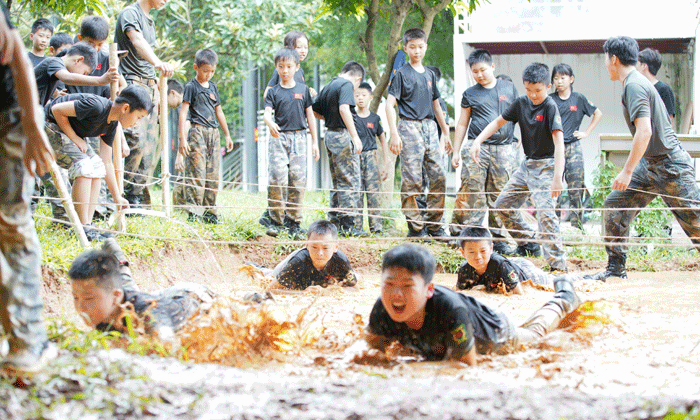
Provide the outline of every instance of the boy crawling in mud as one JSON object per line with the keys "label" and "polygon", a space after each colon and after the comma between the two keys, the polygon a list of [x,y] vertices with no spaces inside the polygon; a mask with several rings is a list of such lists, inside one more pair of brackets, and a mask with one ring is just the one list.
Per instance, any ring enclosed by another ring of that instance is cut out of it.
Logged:
{"label": "boy crawling in mud", "polygon": [[522,282],[529,280],[534,284],[552,288],[559,277],[568,277],[572,282],[581,278],[565,274],[556,277],[546,273],[525,258],[507,258],[494,251],[491,233],[488,229],[481,227],[466,227],[460,234],[460,252],[466,260],[459,269],[456,290],[472,289],[476,286],[483,286],[489,292],[523,294]]}
{"label": "boy crawling in mud", "polygon": [[558,277],[554,283],[555,293],[553,298],[537,311],[520,327],[516,327],[507,316],[471,297],[432,283],[436,262],[432,254],[420,245],[412,244],[403,244],[388,251],[384,256],[382,266],[381,296],[377,301],[371,313],[365,337],[371,347],[383,350],[393,341],[399,341],[403,346],[419,351],[427,360],[455,360],[472,365],[476,365],[476,353],[483,354],[492,352],[507,353],[526,343],[534,341],[556,328],[563,318],[578,307],[580,302],[569,279],[565,277]]}
{"label": "boy crawling in mud", "polygon": [[147,334],[153,334],[165,341],[172,341],[173,335],[195,311],[201,303],[211,301],[213,294],[201,285],[189,284],[165,289],[155,294],[148,294],[138,291],[121,249],[112,237],[105,241],[101,250],[95,249],[83,252],[73,261],[68,274],[71,280],[72,290],[75,307],[88,325],[101,331],[124,330],[124,315],[130,311],[124,309],[131,306],[137,317],[145,323],[144,329]]}
{"label": "boy crawling in mud", "polygon": [[272,273],[275,279],[267,289],[285,288],[302,290],[314,285],[326,287],[332,284],[338,284],[342,286],[356,286],[357,278],[346,255],[338,249],[338,230],[334,224],[326,220],[317,220],[310,225],[307,233],[308,237],[305,248],[295,251],[276,266]]}

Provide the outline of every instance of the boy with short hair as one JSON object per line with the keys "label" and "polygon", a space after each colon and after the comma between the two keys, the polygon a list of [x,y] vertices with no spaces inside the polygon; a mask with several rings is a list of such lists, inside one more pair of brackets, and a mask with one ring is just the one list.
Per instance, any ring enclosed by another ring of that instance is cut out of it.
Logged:
{"label": "boy with short hair", "polygon": [[[218,55],[211,49],[202,49],[196,52],[194,67],[197,76],[185,85],[179,120],[179,151],[185,158],[185,175],[188,179],[186,190],[186,200],[192,207],[188,210],[191,218],[201,218],[205,223],[219,224],[216,205],[221,157],[219,125],[224,133],[227,153],[234,149],[216,84],[212,80],[218,61]],[[185,120],[189,120],[191,124],[189,132],[185,131]]]}
{"label": "boy with short hair", "polygon": [[[380,178],[383,182],[387,178],[390,169],[389,150],[385,134],[382,126],[380,117],[375,113],[369,110],[369,106],[373,98],[371,85],[363,81],[354,92],[356,107],[355,125],[359,136],[362,141],[362,152],[360,156],[361,185],[360,194],[360,209],[362,208],[363,196],[366,196],[368,213],[368,223],[371,234],[382,234],[382,221],[379,208],[381,203],[380,192]],[[384,162],[380,176],[376,161],[377,136],[382,144],[383,162]],[[362,212],[355,220],[355,228],[361,231],[363,222]]]}
{"label": "boy with short hair", "polygon": [[432,280],[436,265],[434,256],[425,248],[416,244],[403,244],[390,250],[384,255],[382,265],[381,297],[376,302],[371,312],[365,338],[372,347],[383,350],[393,341],[398,341],[403,345],[419,352],[428,360],[454,360],[476,366],[476,354],[507,353],[516,350],[523,344],[535,341],[556,328],[564,317],[576,309],[581,304],[570,280],[563,276],[556,279],[554,284],[555,292],[553,298],[537,311],[520,327],[516,327],[508,316],[474,298],[435,284]]}
{"label": "boy with short hair", "polygon": [[[457,235],[463,226],[482,226],[488,210],[488,225],[491,229],[492,236],[498,239],[494,243],[494,249],[503,256],[512,253],[505,240],[506,236],[503,230],[503,223],[497,216],[495,210],[495,202],[511,175],[512,162],[516,159],[515,150],[512,146],[514,129],[514,123],[508,122],[495,133],[485,140],[482,149],[482,155],[478,163],[469,159],[469,151],[472,143],[488,124],[504,112],[516,99],[519,95],[513,83],[505,80],[499,80],[494,76],[495,66],[489,52],[484,49],[476,49],[469,54],[467,62],[477,83],[464,91],[461,103],[461,113],[455,129],[455,140],[452,164],[454,168],[458,168],[462,154],[461,186],[456,199],[452,218],[451,235]],[[462,149],[465,134],[468,140]]]}
{"label": "boy with short hair", "polygon": [[672,90],[670,86],[656,78],[656,76],[662,64],[662,57],[657,49],[646,48],[638,53],[638,62],[636,66],[637,70],[643,74],[653,85],[656,89],[661,97],[666,108],[671,121],[672,127],[675,123],[675,98]]}
{"label": "boy with short hair", "polygon": [[306,232],[300,227],[302,216],[301,206],[306,185],[306,175],[307,127],[311,134],[313,160],[318,161],[320,156],[316,133],[316,120],[313,113],[311,93],[306,85],[295,80],[295,75],[300,63],[299,54],[293,49],[281,48],[274,57],[275,67],[280,79],[279,84],[272,86],[268,91],[265,101],[264,120],[270,131],[269,152],[268,214],[271,222],[267,233],[275,237],[281,230],[286,230],[292,238],[301,239]]}
{"label": "boy with short hair", "polygon": [[45,105],[50,101],[56,85],[59,80],[68,85],[85,85],[96,86],[108,84],[119,79],[116,68],[110,69],[100,77],[88,76],[95,69],[97,58],[97,53],[94,48],[85,42],[79,42],[68,49],[65,55],[58,57],[49,57],[36,66],[34,70],[40,97],[40,104]]}
{"label": "boy with short hair", "polygon": [[540,256],[541,252],[538,244],[530,241],[536,236],[525,222],[518,210],[530,196],[537,211],[539,237],[547,242],[542,245],[547,262],[552,270],[566,272],[566,257],[560,234],[559,220],[554,210],[554,199],[561,194],[564,163],[564,147],[562,121],[557,107],[553,99],[548,96],[548,90],[551,86],[548,66],[541,63],[532,63],[523,71],[523,80],[527,94],[519,97],[499,116],[486,126],[473,142],[470,151],[471,160],[479,164],[481,144],[509,121],[519,123],[522,135],[522,143],[526,158],[503,188],[494,205],[500,218],[511,235],[519,244],[516,252],[523,256]]}
{"label": "boy with short hair", "polygon": [[[169,109],[168,126],[168,132],[170,139],[170,145],[171,149],[170,158],[170,169],[172,176],[171,180],[173,191],[173,205],[178,206],[182,206],[186,204],[184,178],[184,156],[179,153],[179,115],[183,97],[184,89],[182,84],[177,79],[168,79],[167,84],[167,100]],[[186,122],[186,130],[189,130],[189,121]]]}
{"label": "boy with short hair", "polygon": [[49,45],[49,52],[50,56],[54,57],[58,55],[62,51],[68,48],[74,44],[73,40],[68,33],[60,32],[53,35],[50,40]]}
{"label": "boy with short hair", "polygon": [[[448,138],[449,129],[446,125],[439,101],[440,95],[435,74],[431,71],[425,69],[422,63],[427,47],[427,37],[424,31],[418,28],[406,30],[403,37],[404,48],[409,58],[409,62],[399,69],[392,79],[386,104],[386,111],[390,134],[390,148],[393,153],[400,156],[402,181],[401,186],[402,207],[408,224],[408,237],[426,238],[430,236],[442,238],[447,236],[442,225],[445,202],[445,171],[442,164],[442,149],[450,154],[452,145]],[[424,171],[427,172],[430,182],[426,209],[423,216],[415,200],[421,195]],[[394,105],[398,105],[400,121],[397,129]],[[433,118],[437,118],[443,135],[438,139],[437,126]]]}
{"label": "boy with short hair", "polygon": [[333,188],[330,193],[330,206],[329,217],[338,227],[339,232],[345,235],[362,237],[368,234],[355,226],[356,215],[360,207],[360,160],[359,156],[362,151],[362,142],[356,130],[353,115],[353,110],[355,106],[354,91],[364,78],[365,72],[363,65],[351,60],[344,65],[339,76],[335,77],[322,89],[313,105],[313,110],[316,117],[325,120],[326,133],[325,142],[328,152]]}
{"label": "boy with short hair", "polygon": [[309,226],[306,247],[295,251],[276,266],[272,273],[276,280],[269,286],[267,290],[282,287],[292,289],[304,290],[310,286],[319,286],[326,287],[333,284],[350,287],[357,284],[358,279],[346,255],[338,249],[338,229],[332,222],[324,220],[317,220]]}
{"label": "boy with short hair", "polygon": [[45,59],[45,51],[48,46],[54,31],[54,25],[47,19],[41,18],[34,21],[31,28],[31,32],[29,38],[32,42],[32,51],[27,53],[33,67],[35,67]]}

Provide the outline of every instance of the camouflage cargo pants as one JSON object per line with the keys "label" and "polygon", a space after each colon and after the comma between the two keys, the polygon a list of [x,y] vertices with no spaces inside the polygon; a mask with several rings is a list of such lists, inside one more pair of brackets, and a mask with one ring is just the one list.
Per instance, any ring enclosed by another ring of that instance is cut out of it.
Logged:
{"label": "camouflage cargo pants", "polygon": [[679,146],[668,154],[657,158],[643,158],[633,172],[629,187],[624,191],[613,190],[604,201],[603,217],[605,224],[606,242],[620,243],[620,245],[606,245],[606,251],[609,257],[625,257],[627,252],[626,244],[629,233],[629,226],[640,210],[625,210],[629,208],[645,208],[659,193],[667,206],[671,208],[681,208],[685,210],[671,210],[677,221],[695,245],[700,251],[700,195],[695,178],[695,171],[689,154]]}
{"label": "camouflage cargo pants", "polygon": [[[437,126],[434,120],[413,121],[401,119],[398,124],[398,129],[403,145],[400,153],[401,171],[402,180],[401,185],[401,193],[402,207],[409,229],[419,231],[425,227],[430,231],[435,231],[441,227],[445,204],[445,172],[437,132]],[[416,201],[418,197],[422,193],[423,177],[424,172],[429,180],[429,190],[426,202],[427,206],[423,216]]]}
{"label": "camouflage cargo pants", "polygon": [[152,181],[151,177],[159,159],[162,146],[158,134],[158,114],[160,97],[157,85],[149,86],[127,79],[127,83],[135,83],[146,88],[150,94],[153,105],[153,109],[151,113],[137,122],[134,126],[124,130],[125,137],[131,153],[125,158],[124,167],[124,195],[143,197],[145,185]]}
{"label": "camouflage cargo pants", "polygon": [[28,173],[23,165],[24,144],[26,140],[22,131],[19,108],[0,113],[0,165],[3,169],[0,173],[0,189],[4,192],[0,196],[0,289],[0,318],[4,333],[8,335],[10,353],[15,353],[27,348],[40,346],[47,340],[45,328],[42,319],[43,305],[40,292],[41,284],[41,252],[29,205],[35,181]]}
{"label": "camouflage cargo pants", "polygon": [[185,191],[187,204],[193,206],[188,211],[201,216],[205,210],[212,214],[216,214],[216,199],[218,191],[221,156],[220,136],[218,128],[207,127],[197,124],[192,124],[188,134],[188,143],[190,150],[184,161],[187,184]]}
{"label": "camouflage cargo pants", "polygon": [[548,159],[526,159],[512,176],[497,199],[495,204],[498,214],[507,230],[513,238],[525,242],[534,238],[535,234],[524,221],[519,210],[528,198],[531,198],[537,211],[538,229],[540,239],[547,242],[541,244],[546,261],[552,269],[566,270],[566,257],[560,233],[559,220],[554,210],[554,200],[551,196],[551,185],[553,178],[554,158]]}
{"label": "camouflage cargo pants", "polygon": [[[582,209],[583,203],[582,199],[585,187],[583,153],[580,141],[575,141],[565,145],[565,161],[564,178],[566,182],[568,191],[569,203],[570,213],[572,217],[571,222],[572,226],[577,227],[582,226],[583,218],[583,211],[578,209]],[[561,195],[558,201],[561,202]]]}
{"label": "camouflage cargo pants", "polygon": [[345,228],[350,228],[355,225],[355,221],[361,207],[360,194],[361,177],[360,172],[360,157],[356,152],[349,133],[346,128],[338,131],[328,130],[325,135],[325,142],[328,152],[333,188],[330,199],[332,209],[329,213],[329,218],[336,221]]}
{"label": "camouflage cargo pants", "polygon": [[452,219],[451,234],[458,235],[465,226],[482,226],[488,210],[488,220],[493,238],[502,238],[506,237],[502,222],[493,209],[499,194],[510,178],[512,163],[515,159],[514,149],[511,144],[500,145],[482,144],[479,163],[474,162],[468,154],[474,140],[470,140],[462,147],[461,154],[462,162],[461,185],[456,197]]}
{"label": "camouflage cargo pants", "polygon": [[268,204],[269,215],[276,224],[283,224],[286,217],[298,223],[302,222],[302,214],[301,205],[303,201],[307,174],[306,170],[307,136],[306,130],[280,132],[279,138],[270,137],[268,150],[269,154],[269,171]]}
{"label": "camouflage cargo pants", "polygon": [[[359,208],[363,207],[364,196],[366,197],[369,229],[373,233],[377,233],[382,231],[382,221],[379,208],[381,207],[379,171],[377,166],[376,157],[376,149],[371,150],[362,151],[360,155],[361,181],[360,204]],[[355,220],[355,227],[362,230],[363,224],[363,217],[360,211],[360,215]]]}

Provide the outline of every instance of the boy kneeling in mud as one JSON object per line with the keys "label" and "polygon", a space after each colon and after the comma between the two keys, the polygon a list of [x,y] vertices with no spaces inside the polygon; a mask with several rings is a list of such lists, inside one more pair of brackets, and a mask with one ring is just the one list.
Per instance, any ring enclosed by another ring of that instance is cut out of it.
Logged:
{"label": "boy kneeling in mud", "polygon": [[557,278],[554,283],[555,293],[553,298],[537,311],[520,327],[516,327],[506,315],[480,302],[474,298],[432,283],[436,262],[432,254],[422,246],[413,244],[404,244],[391,249],[384,255],[382,267],[381,296],[373,306],[365,337],[370,346],[383,350],[393,341],[399,341],[403,346],[419,351],[427,360],[455,360],[474,366],[476,362],[476,353],[485,354],[492,352],[507,353],[516,349],[519,345],[537,340],[557,327],[562,319],[578,307],[580,301],[574,290],[572,282],[566,277]]}

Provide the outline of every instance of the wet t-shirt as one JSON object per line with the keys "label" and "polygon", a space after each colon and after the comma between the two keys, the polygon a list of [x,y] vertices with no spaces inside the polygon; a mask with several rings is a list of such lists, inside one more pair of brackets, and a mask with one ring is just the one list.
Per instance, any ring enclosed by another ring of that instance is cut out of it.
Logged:
{"label": "wet t-shirt", "polygon": [[463,263],[458,272],[457,289],[470,289],[478,285],[484,285],[489,292],[500,291],[502,284],[508,292],[513,290],[526,276],[520,267],[498,253],[494,252],[490,255],[490,260],[484,273],[479,275],[474,268],[467,262]]}
{"label": "wet t-shirt", "polygon": [[336,284],[343,286],[353,286],[358,282],[355,274],[351,268],[350,263],[346,255],[340,250],[336,251],[324,268],[319,271],[313,265],[308,249],[304,248],[292,253],[274,269],[273,274],[281,285],[287,288],[303,290],[312,285],[317,285],[325,287],[329,285]]}
{"label": "wet t-shirt", "polygon": [[356,129],[362,143],[362,151],[377,150],[377,145],[376,138],[385,132],[382,126],[380,117],[375,112],[371,112],[367,117],[361,117],[357,115],[354,116]]}
{"label": "wet t-shirt", "polygon": [[552,132],[555,130],[563,130],[560,114],[558,109],[554,101],[551,97],[547,96],[543,102],[538,105],[534,105],[527,95],[521,95],[501,116],[507,121],[511,121],[519,124],[521,131],[524,152],[528,159],[539,159],[552,158],[554,155],[554,146]]}
{"label": "wet t-shirt", "polygon": [[[0,112],[12,108],[16,103],[16,99],[14,85],[11,68],[7,65],[0,65]],[[4,16],[2,18],[6,21],[8,28],[13,29],[15,28],[10,21],[9,11],[7,9],[5,2],[0,2],[0,6]]]}
{"label": "wet t-shirt", "polygon": [[[110,93],[110,84],[97,86],[82,86],[66,85],[66,89],[69,94],[74,93],[89,93],[104,97],[109,99],[111,97]],[[109,54],[101,50],[97,54],[97,62],[95,68],[89,76],[102,77],[109,69]]]}
{"label": "wet t-shirt", "polygon": [[393,95],[396,99],[400,118],[414,120],[418,120],[431,119],[435,118],[433,105],[433,101],[440,98],[440,94],[437,85],[437,79],[434,73],[425,67],[421,74],[408,63],[397,71],[392,80],[388,90],[389,94]]}
{"label": "wet t-shirt", "polygon": [[459,360],[475,346],[478,353],[485,354],[494,350],[506,342],[507,338],[505,333],[506,323],[501,314],[472,297],[454,291],[436,284],[433,296],[427,300],[425,308],[425,317],[422,327],[418,330],[413,330],[404,323],[399,323],[392,320],[379,298],[373,307],[367,329],[368,333],[399,341],[403,346],[419,351],[427,360]]}
{"label": "wet t-shirt", "polygon": [[668,113],[658,92],[648,80],[638,70],[633,70],[624,81],[624,88],[622,98],[623,114],[632,135],[636,133],[634,122],[637,118],[650,117],[652,133],[644,157],[654,157],[666,154],[681,144],[680,143],[671,125]]}
{"label": "wet t-shirt", "polygon": [[313,105],[313,110],[324,117],[325,125],[327,129],[339,129],[346,128],[339,111],[340,105],[348,104],[352,113],[354,113],[355,102],[354,99],[354,88],[351,81],[341,77],[335,77],[326,85],[317,96],[316,100]]}
{"label": "wet t-shirt", "polygon": [[[299,84],[306,84],[305,77],[303,69],[301,67],[295,72],[294,77],[295,82]],[[266,86],[270,87],[274,86],[280,83],[280,78],[278,73],[276,69],[274,69],[272,76],[270,80]]]}
{"label": "wet t-shirt", "polygon": [[675,97],[672,90],[670,86],[665,83],[661,81],[657,81],[654,85],[659,94],[663,101],[669,115],[671,116],[675,116]]}
{"label": "wet t-shirt", "polygon": [[57,72],[61,70],[66,70],[65,64],[64,64],[62,59],[57,57],[48,57],[36,66],[34,70],[38,92],[39,99],[39,103],[43,105],[47,104],[52,98],[53,93],[59,80],[56,75]]}
{"label": "wet t-shirt", "polygon": [[211,81],[208,82],[208,87],[204,88],[195,78],[185,84],[183,96],[183,102],[189,103],[189,121],[193,124],[197,124],[216,129],[219,125],[216,116],[216,107],[221,105],[220,99],[217,87],[215,83]]}
{"label": "wet t-shirt", "polygon": [[125,7],[117,17],[114,40],[118,45],[119,50],[127,50],[129,53],[120,60],[120,72],[125,75],[132,75],[149,79],[156,79],[155,67],[138,53],[135,47],[128,36],[128,32],[132,31],[136,31],[140,32],[145,40],[152,49],[155,48],[156,35],[155,30],[155,24],[152,18],[146,14],[136,1]]}
{"label": "wet t-shirt", "polygon": [[45,114],[48,122],[57,123],[51,109],[55,104],[66,102],[74,101],[76,117],[67,117],[71,127],[79,137],[83,138],[92,137],[100,137],[102,141],[109,146],[112,146],[118,123],[118,119],[108,123],[108,118],[112,103],[109,99],[96,95],[83,93],[65,95],[55,99],[45,106]]}
{"label": "wet t-shirt", "polygon": [[[509,106],[518,98],[518,93],[513,83],[511,82],[499,79],[494,87],[490,88],[486,88],[477,83],[464,91],[461,103],[461,108],[470,108],[471,113],[467,138],[474,139],[493,121],[499,116],[504,113]],[[500,145],[512,143],[514,130],[514,123],[508,122],[501,127],[496,133],[484,141],[485,144],[489,144]]]}
{"label": "wet t-shirt", "polygon": [[309,88],[304,84],[297,82],[293,88],[286,88],[278,84],[269,89],[265,102],[265,107],[271,107],[275,112],[275,123],[279,126],[281,131],[295,131],[307,129],[308,125],[306,115],[306,109],[312,106],[312,101]]}
{"label": "wet t-shirt", "polygon": [[597,107],[586,98],[583,94],[576,92],[571,92],[569,98],[565,99],[561,99],[557,92],[553,92],[550,96],[556,104],[559,110],[562,121],[563,133],[565,143],[572,143],[579,140],[573,133],[579,129],[584,116],[592,116]]}

